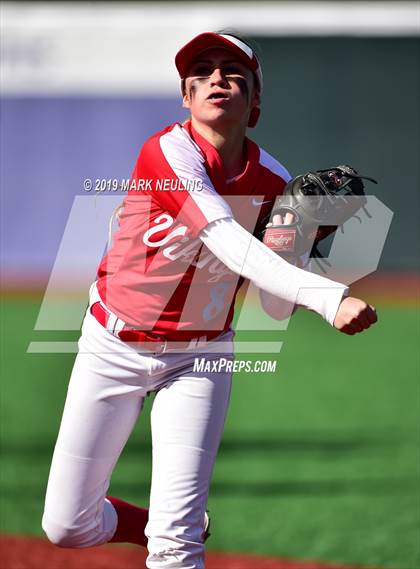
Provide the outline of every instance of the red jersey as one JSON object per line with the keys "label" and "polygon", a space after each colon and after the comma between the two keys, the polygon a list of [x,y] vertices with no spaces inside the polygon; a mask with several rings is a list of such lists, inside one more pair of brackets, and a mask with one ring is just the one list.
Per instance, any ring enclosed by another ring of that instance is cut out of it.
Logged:
{"label": "red jersey", "polygon": [[193,129],[190,121],[184,125],[176,123],[159,132],[147,140],[142,148],[132,175],[132,184],[123,204],[123,209],[111,248],[101,262],[98,271],[98,292],[107,307],[130,326],[181,339],[183,331],[190,336],[192,331],[197,331],[197,336],[204,335],[206,331],[227,330],[232,322],[235,297],[243,279],[231,271],[208,250],[199,238],[200,233],[209,223],[231,216],[251,233],[258,234],[264,227],[276,197],[281,194],[291,176],[281,164],[248,138],[245,139],[247,155],[245,171],[234,179],[226,180],[223,163],[216,149]]}

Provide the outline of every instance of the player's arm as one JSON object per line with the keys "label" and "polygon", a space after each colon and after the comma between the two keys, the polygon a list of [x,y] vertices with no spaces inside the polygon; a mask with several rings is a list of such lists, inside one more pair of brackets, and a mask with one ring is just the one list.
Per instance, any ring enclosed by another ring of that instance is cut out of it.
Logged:
{"label": "player's arm", "polygon": [[[260,302],[263,309],[270,317],[276,320],[285,320],[294,314],[298,308],[298,305],[286,301],[260,288],[259,293]],[[268,161],[275,165],[273,170],[280,174],[281,185],[278,190],[277,194],[281,195],[283,191],[283,182],[289,182],[292,178],[291,174],[285,169],[283,165],[279,164],[277,160],[261,149],[261,151],[265,156]],[[276,217],[275,221],[279,223],[291,223],[292,219],[289,213],[286,213],[285,218]],[[306,268],[309,258],[309,254],[307,258],[303,258],[294,264],[300,268]],[[267,227],[273,224],[271,222],[266,225]]]}
{"label": "player's arm", "polygon": [[[261,305],[264,311],[272,318],[276,320],[285,320],[294,314],[299,307],[297,304],[292,304],[278,297],[269,293],[262,289],[259,289],[259,296]],[[299,268],[303,269],[306,271],[311,272],[311,261],[309,257],[309,251],[296,260],[293,264]]]}
{"label": "player's arm", "polygon": [[[279,320],[284,320],[292,316],[296,312],[299,307],[297,304],[292,304],[274,295],[270,294],[263,289],[259,289],[259,294],[261,305],[265,312],[274,319]],[[288,259],[289,262],[300,268],[310,272],[311,268],[310,251],[308,251],[294,259]],[[294,219],[293,214],[287,212],[284,216],[274,215],[273,221],[267,224],[266,227],[270,227],[274,224],[291,224]],[[291,180],[290,174],[288,180]]]}
{"label": "player's arm", "polygon": [[200,238],[209,249],[232,271],[250,280],[259,288],[292,304],[297,304],[319,314],[328,322],[342,332],[352,334],[369,327],[376,319],[375,311],[360,299],[342,298],[349,291],[345,285],[295,267],[277,255],[247,231],[232,218],[227,217],[211,223],[201,231]]}

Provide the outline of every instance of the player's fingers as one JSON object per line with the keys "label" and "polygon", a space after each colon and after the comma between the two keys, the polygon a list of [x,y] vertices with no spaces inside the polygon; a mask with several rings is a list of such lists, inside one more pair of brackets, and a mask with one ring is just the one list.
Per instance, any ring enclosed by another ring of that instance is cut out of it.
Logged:
{"label": "player's fingers", "polygon": [[367,317],[369,321],[371,324],[376,323],[378,319],[375,307],[371,306],[373,305],[368,305],[368,307],[366,311]]}
{"label": "player's fingers", "polygon": [[276,225],[282,225],[283,223],[283,217],[279,214],[275,214],[273,217],[273,224]]}
{"label": "player's fingers", "polygon": [[351,327],[355,334],[363,331],[364,327],[362,322],[358,319],[354,319],[350,324]]}
{"label": "player's fingers", "polygon": [[368,317],[366,310],[364,310],[358,315],[357,319],[357,323],[361,326],[361,330],[360,331],[367,329],[370,327],[371,323]]}
{"label": "player's fingers", "polygon": [[353,328],[349,325],[345,325],[339,329],[339,331],[348,335],[353,335],[356,333]]}
{"label": "player's fingers", "polygon": [[292,224],[294,220],[294,216],[293,213],[289,212],[287,212],[284,217],[284,224]]}
{"label": "player's fingers", "polygon": [[[357,316],[351,323],[355,328],[357,332],[359,332],[369,328],[374,321],[372,319],[373,315],[368,305],[366,308],[360,312]],[[360,326],[360,331],[359,329]]]}
{"label": "player's fingers", "polygon": [[351,335],[356,334],[362,332],[364,328],[363,323],[359,321],[359,317],[358,316],[354,316],[354,317],[350,319],[342,326],[341,331],[347,334]]}
{"label": "player's fingers", "polygon": [[375,309],[371,306],[367,305],[365,309],[361,311],[358,317],[358,322],[362,325],[363,329],[367,329],[373,324],[377,321],[377,317]]}

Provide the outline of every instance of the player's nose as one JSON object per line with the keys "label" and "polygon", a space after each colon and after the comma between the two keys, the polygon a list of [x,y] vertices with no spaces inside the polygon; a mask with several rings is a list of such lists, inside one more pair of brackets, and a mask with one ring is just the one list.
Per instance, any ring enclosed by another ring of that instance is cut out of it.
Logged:
{"label": "player's nose", "polygon": [[223,73],[221,69],[219,67],[215,67],[212,72],[211,76],[210,77],[210,84],[213,85],[218,85],[225,84],[226,82],[226,78]]}

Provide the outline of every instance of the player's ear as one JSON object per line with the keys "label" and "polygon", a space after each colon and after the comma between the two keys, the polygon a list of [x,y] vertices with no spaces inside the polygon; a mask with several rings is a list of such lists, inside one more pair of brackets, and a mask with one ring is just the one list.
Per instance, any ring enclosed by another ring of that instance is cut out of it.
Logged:
{"label": "player's ear", "polygon": [[186,84],[186,80],[184,79],[182,79],[181,83],[182,103],[182,107],[185,108],[189,109],[191,104],[190,99],[187,93]]}
{"label": "player's ear", "polygon": [[191,107],[191,103],[189,98],[187,94],[185,93],[183,94],[182,107],[185,108],[190,109]]}
{"label": "player's ear", "polygon": [[261,104],[261,99],[260,90],[258,89],[254,86],[251,98],[251,108],[255,107],[259,107]]}

